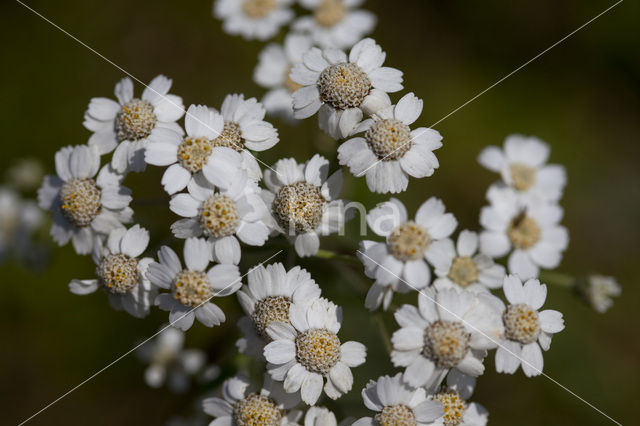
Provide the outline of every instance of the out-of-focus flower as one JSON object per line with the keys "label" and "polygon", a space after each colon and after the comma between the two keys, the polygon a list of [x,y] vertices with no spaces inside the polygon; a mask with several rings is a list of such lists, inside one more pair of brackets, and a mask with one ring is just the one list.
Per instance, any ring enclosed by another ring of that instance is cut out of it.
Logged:
{"label": "out-of-focus flower", "polygon": [[355,8],[360,7],[365,0],[300,0],[300,4],[313,12],[313,16],[304,16],[297,19],[292,25],[292,29],[310,34],[315,44],[323,48],[333,48],[344,49],[352,46],[372,31],[376,23],[376,16],[371,12]]}
{"label": "out-of-focus flower", "polygon": [[534,278],[523,283],[516,275],[510,275],[504,278],[504,293],[510,305],[503,309],[502,318],[504,325],[504,337],[497,349],[495,359],[496,371],[512,374],[521,366],[526,376],[531,377],[541,374],[543,367],[543,357],[541,349],[548,350],[551,343],[552,335],[564,330],[564,321],[561,313],[554,310],[539,311],[545,301],[547,294],[547,287]]}
{"label": "out-of-focus flower", "polygon": [[102,168],[96,179],[94,180],[100,166],[100,157],[96,147],[82,145],[64,147],[56,153],[55,158],[57,175],[47,175],[38,193],[38,202],[40,207],[53,212],[53,223],[50,236],[61,246],[66,244],[71,240],[74,248],[78,254],[90,254],[98,239],[107,235],[113,230],[131,221],[133,212],[129,206],[131,201],[130,190],[120,185],[121,176],[112,172],[108,165]]}
{"label": "out-of-focus flower", "polygon": [[294,116],[300,119],[307,118],[319,111],[319,126],[336,140],[351,135],[357,124],[362,120],[363,112],[371,115],[388,104],[387,92],[396,92],[402,89],[402,72],[396,69],[382,66],[386,55],[373,39],[367,38],[357,43],[351,50],[348,57],[342,50],[312,48],[303,55],[303,62],[295,65],[290,74],[291,79],[303,87],[293,93],[293,102]]}
{"label": "out-of-focus flower", "polygon": [[620,296],[622,289],[620,285],[614,277],[597,275],[592,275],[587,278],[587,284],[584,290],[584,294],[587,300],[593,308],[599,313],[603,313],[613,306],[613,302],[612,297],[616,297]]}
{"label": "out-of-focus flower", "polygon": [[214,16],[223,20],[223,28],[226,33],[233,35],[240,35],[247,39],[256,39],[264,41],[276,35],[279,31],[280,27],[287,23],[294,17],[294,12],[289,8],[294,0],[216,0],[214,3],[213,12]]}
{"label": "out-of-focus flower", "polygon": [[139,348],[136,353],[141,360],[150,364],[144,372],[145,383],[152,388],[159,388],[166,382],[170,390],[177,393],[185,392],[189,388],[191,377],[200,372],[206,363],[206,356],[204,352],[198,349],[183,349],[185,337],[184,332],[168,326],[156,337]]}
{"label": "out-of-focus flower", "polygon": [[138,259],[146,249],[149,242],[149,234],[147,230],[136,225],[129,229],[117,228],[109,234],[106,245],[97,244],[94,250],[94,260],[97,266],[96,271],[97,279],[80,280],[74,279],[69,284],[70,291],[75,294],[82,295],[93,293],[99,288],[103,288],[108,295],[111,306],[117,310],[123,310],[136,317],[141,318],[147,315],[156,295],[155,289],[145,275],[149,264],[154,260],[148,257]]}
{"label": "out-of-focus flower", "polygon": [[23,200],[17,192],[11,188],[0,185],[0,262],[5,260],[9,256],[14,254],[21,255],[27,250],[31,243],[31,239],[33,232],[41,226],[44,220],[42,212],[34,202],[30,200]]}
{"label": "out-of-focus flower", "polygon": [[8,184],[20,190],[29,191],[36,189],[40,184],[44,175],[44,168],[39,160],[32,158],[22,158],[14,161],[12,166],[7,171],[5,176]]}
{"label": "out-of-focus flower", "polygon": [[100,154],[105,154],[114,151],[111,162],[113,169],[119,173],[124,173],[130,171],[140,172],[144,170],[146,164],[144,160],[144,150],[148,141],[154,140],[157,136],[157,130],[167,128],[183,134],[182,128],[175,122],[184,115],[184,106],[181,97],[167,93],[172,86],[172,80],[160,74],[152,80],[144,90],[141,98],[134,98],[133,82],[127,77],[118,82],[115,87],[115,94],[117,101],[106,98],[92,98],[84,117],[84,126],[94,133],[89,140],[89,145],[97,147]]}
{"label": "out-of-focus flower", "polygon": [[440,391],[428,397],[430,400],[440,402],[444,408],[444,415],[430,424],[437,426],[485,426],[488,421],[488,411],[482,406],[474,402],[470,402],[458,392],[454,390],[445,388]]}

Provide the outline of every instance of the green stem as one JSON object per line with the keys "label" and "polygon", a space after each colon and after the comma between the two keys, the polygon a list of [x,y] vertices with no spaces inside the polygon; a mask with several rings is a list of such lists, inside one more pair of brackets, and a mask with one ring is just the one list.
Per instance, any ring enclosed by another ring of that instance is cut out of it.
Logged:
{"label": "green stem", "polygon": [[320,249],[316,255],[317,257],[327,259],[333,259],[338,260],[349,263],[356,264],[360,264],[360,262],[356,256],[347,254],[342,254],[327,250]]}
{"label": "green stem", "polygon": [[559,287],[570,289],[575,286],[576,280],[573,276],[564,273],[552,271],[541,271],[540,276],[540,281],[543,283]]}
{"label": "green stem", "polygon": [[379,333],[384,345],[386,351],[389,355],[392,350],[390,336],[383,318],[382,313],[379,312],[373,315],[374,320],[377,324]]}

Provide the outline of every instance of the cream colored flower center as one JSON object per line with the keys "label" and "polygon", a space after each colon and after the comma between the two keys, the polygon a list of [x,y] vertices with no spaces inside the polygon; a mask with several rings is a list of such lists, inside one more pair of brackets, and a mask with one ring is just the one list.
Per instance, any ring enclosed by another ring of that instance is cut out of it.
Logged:
{"label": "cream colored flower center", "polygon": [[296,359],[301,364],[309,371],[322,374],[327,374],[331,369],[340,360],[340,341],[336,334],[326,329],[310,329],[298,335],[295,340],[296,350]]}
{"label": "cream colored flower center", "polygon": [[455,367],[466,355],[469,349],[469,343],[472,336],[466,330],[463,324],[457,321],[449,321],[439,320],[432,323],[425,329],[424,342],[422,353],[425,357],[432,360],[438,367],[447,368]]}
{"label": "cream colored flower center", "polygon": [[451,390],[449,391],[439,393],[433,396],[433,400],[439,401],[443,404],[444,410],[443,422],[445,426],[457,426],[462,422],[467,406],[466,402],[464,401],[456,391]]}
{"label": "cream colored flower center", "polygon": [[386,406],[373,418],[377,425],[382,426],[413,426],[417,425],[415,414],[411,408],[403,404],[399,404],[391,406]]}
{"label": "cream colored flower center", "polygon": [[276,405],[275,401],[266,396],[255,394],[251,394],[234,404],[233,409],[233,424],[239,426],[279,426],[284,414],[283,410]]}
{"label": "cream colored flower center", "polygon": [[385,161],[397,160],[403,157],[405,153],[409,151],[412,145],[409,126],[395,119],[383,119],[375,122],[365,133],[365,138],[369,146],[373,152],[380,160]]}
{"label": "cream colored flower center", "polygon": [[122,106],[121,110],[117,113],[115,121],[116,132],[120,141],[128,140],[133,141],[146,138],[150,135],[156,124],[157,120],[153,107],[149,102],[138,99],[134,99]]}
{"label": "cream colored flower center", "polygon": [[507,234],[514,247],[518,249],[527,249],[531,247],[539,241],[541,236],[541,230],[536,221],[532,217],[527,216],[525,212],[522,212],[512,220],[507,230]]}
{"label": "cream colored flower center", "polygon": [[503,314],[503,320],[505,328],[505,334],[508,339],[516,341],[523,344],[527,344],[535,342],[541,331],[540,326],[538,312],[526,304],[517,304],[515,305],[509,305]]}
{"label": "cream colored flower center", "polygon": [[242,8],[245,14],[249,17],[255,19],[263,18],[267,16],[271,11],[277,7],[277,0],[245,0],[242,5]]}
{"label": "cream colored flower center", "polygon": [[292,65],[287,68],[287,69],[285,73],[284,81],[283,85],[288,91],[292,93],[303,87],[302,85],[294,81],[290,78],[290,74],[293,67],[293,65]]}
{"label": "cream colored flower center", "polygon": [[97,269],[97,274],[102,285],[109,291],[116,294],[123,294],[128,292],[134,288],[138,283],[139,279],[139,273],[137,268],[138,264],[137,260],[126,255],[122,254],[110,254],[104,257]]}
{"label": "cream colored flower center", "polygon": [[273,213],[280,226],[285,230],[299,234],[309,232],[316,229],[320,225],[326,204],[326,200],[321,193],[320,188],[305,182],[299,182],[292,184],[283,186],[277,193],[272,206]]}
{"label": "cream colored flower center", "polygon": [[531,187],[535,182],[535,177],[536,173],[535,169],[520,163],[512,164],[510,168],[513,185],[517,190],[521,191],[525,191]]}
{"label": "cream colored flower center", "polygon": [[223,130],[219,137],[213,141],[213,147],[226,147],[231,148],[238,152],[242,152],[244,149],[244,142],[239,124],[229,121],[225,121]]}
{"label": "cream colored flower center", "polygon": [[390,251],[395,258],[404,262],[412,260],[420,259],[431,243],[431,239],[426,230],[413,221],[409,221],[394,228],[388,237],[387,240]]}
{"label": "cream colored flower center", "polygon": [[239,222],[239,217],[235,201],[222,194],[214,194],[203,202],[199,211],[199,220],[205,234],[210,237],[219,238],[231,235],[235,232]]}
{"label": "cream colored flower center", "polygon": [[195,173],[201,170],[203,166],[207,162],[208,158],[211,153],[213,145],[209,139],[202,137],[186,137],[178,148],[178,159],[182,167],[191,172],[191,173]]}
{"label": "cream colored flower center", "polygon": [[254,311],[251,315],[254,325],[259,335],[269,342],[271,339],[266,332],[267,326],[272,322],[277,321],[287,323],[289,323],[289,309],[291,305],[291,298],[284,296],[269,296],[255,303]]}
{"label": "cream colored flower center", "polygon": [[369,93],[372,87],[370,79],[367,75],[359,66],[354,63],[343,63],[330,66],[323,70],[320,75],[317,83],[321,100],[326,103],[339,110],[344,110],[350,108],[358,108]]}
{"label": "cream colored flower center", "polygon": [[315,19],[319,26],[327,27],[331,27],[340,22],[346,16],[346,8],[341,0],[323,0],[321,4],[317,8],[314,13]]}
{"label": "cream colored flower center", "polygon": [[177,274],[172,285],[172,293],[174,298],[186,306],[196,307],[207,302],[213,295],[213,290],[206,274],[201,271],[196,271],[184,270]]}
{"label": "cream colored flower center", "polygon": [[90,225],[93,220],[97,217],[101,210],[101,191],[98,187],[93,179],[88,178],[86,179],[74,179],[63,184],[60,191],[61,205],[61,209],[63,214],[69,222],[78,227],[84,227]]}
{"label": "cream colored flower center", "polygon": [[450,280],[456,283],[462,287],[466,287],[475,282],[478,278],[478,270],[474,261],[469,257],[455,257],[452,262],[448,276]]}

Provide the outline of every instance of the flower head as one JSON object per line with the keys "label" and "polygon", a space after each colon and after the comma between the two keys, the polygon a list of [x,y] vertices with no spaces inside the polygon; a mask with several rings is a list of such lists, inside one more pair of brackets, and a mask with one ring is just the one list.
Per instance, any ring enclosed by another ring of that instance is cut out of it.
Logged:
{"label": "flower head", "polygon": [[329,164],[328,160],[317,154],[304,164],[299,164],[292,158],[279,160],[274,166],[273,170],[265,170],[265,182],[270,192],[263,194],[271,209],[274,220],[274,228],[283,233],[292,241],[299,256],[311,256],[317,253],[320,244],[319,235],[327,235],[338,231],[344,223],[344,210],[342,201],[337,199],[342,187],[342,175],[340,170],[328,177]]}
{"label": "flower head", "polygon": [[38,193],[38,202],[40,207],[53,212],[53,224],[51,230],[52,238],[61,246],[66,244],[71,240],[77,254],[89,254],[98,240],[123,224],[131,221],[133,212],[128,206],[131,200],[130,190],[120,185],[121,176],[113,173],[106,165],[95,178],[100,166],[100,157],[96,148],[82,145],[64,147],[56,153],[55,158],[57,175],[47,175]]}
{"label": "flower head", "polygon": [[159,75],[150,82],[143,92],[141,98],[134,98],[133,83],[130,78],[126,77],[116,84],[115,89],[116,101],[106,98],[92,98],[84,117],[84,126],[94,133],[89,140],[89,145],[97,148],[100,154],[104,154],[114,151],[111,163],[113,169],[120,173],[128,171],[142,172],[145,167],[144,150],[148,141],[153,141],[158,136],[157,129],[171,129],[182,135],[182,129],[176,122],[184,113],[182,98],[168,93],[173,81],[164,76]]}
{"label": "flower head", "polygon": [[210,257],[210,252],[208,244],[205,240],[194,238],[188,238],[184,246],[184,256],[185,268],[183,268],[179,258],[173,250],[166,246],[162,246],[158,252],[158,262],[153,263],[148,267],[147,277],[157,288],[170,290],[170,293],[162,293],[156,297],[155,302],[162,310],[170,311],[169,318],[171,325],[184,331],[190,328],[196,318],[204,325],[208,327],[218,325],[225,320],[225,316],[221,309],[209,301],[214,297],[230,295],[237,291],[241,285],[238,267],[232,264],[218,264],[207,270]]}
{"label": "flower head", "polygon": [[148,246],[149,234],[147,230],[136,224],[128,230],[124,227],[113,230],[109,235],[105,246],[97,244],[94,250],[94,260],[97,266],[96,271],[97,278],[85,280],[72,280],[69,285],[70,291],[75,294],[83,295],[92,293],[101,287],[108,295],[110,303],[117,310],[123,310],[136,317],[143,317],[147,315],[156,295],[156,291],[146,277],[147,267],[154,260],[148,257],[140,258]]}
{"label": "flower head", "polygon": [[502,318],[504,325],[504,337],[497,350],[495,359],[496,371],[512,374],[521,366],[524,373],[529,377],[536,376],[542,373],[543,365],[543,358],[541,348],[546,351],[550,346],[552,335],[564,329],[564,321],[560,312],[553,310],[539,311],[545,301],[547,293],[546,285],[542,284],[536,279],[531,279],[523,283],[516,275],[510,275],[504,278],[504,293],[509,303],[503,311]]}
{"label": "flower head", "polygon": [[342,344],[337,334],[341,326],[341,310],[334,304],[324,299],[320,298],[313,301],[309,306],[299,305],[291,305],[289,315],[290,324],[277,321],[270,323],[267,327],[267,332],[273,341],[265,346],[264,355],[268,363],[267,368],[273,379],[284,382],[284,389],[290,393],[300,391],[302,400],[313,406],[322,392],[325,378],[324,390],[327,396],[336,399],[350,390],[353,384],[353,376],[350,369],[365,362],[366,348],[361,343],[350,341]]}
{"label": "flower head", "polygon": [[587,285],[582,291],[587,300],[593,308],[599,313],[603,313],[613,306],[613,302],[612,297],[620,296],[622,290],[620,285],[614,277],[597,275],[592,275],[587,278]]}
{"label": "flower head", "polygon": [[293,12],[289,7],[294,0],[216,0],[214,3],[213,14],[218,18],[224,20],[223,27],[224,31],[232,35],[240,35],[247,39],[256,39],[264,41],[276,35],[282,25],[287,24],[294,16]]}
{"label": "flower head", "polygon": [[293,94],[294,117],[302,119],[310,117],[319,111],[319,122],[322,129],[336,139],[350,135],[362,118],[363,112],[373,113],[385,105],[387,92],[395,92],[402,89],[402,73],[396,69],[382,66],[386,55],[373,39],[367,38],[359,42],[351,49],[349,57],[342,51],[334,49],[321,50],[314,47],[303,55],[303,62],[294,66],[290,75],[291,80],[303,86]]}
{"label": "flower head", "polygon": [[440,163],[432,152],[442,146],[442,137],[436,130],[420,127],[412,130],[409,126],[417,120],[423,108],[423,101],[417,98],[412,92],[401,98],[397,105],[391,105],[385,94],[387,107],[377,110],[373,117],[360,123],[352,133],[365,132],[363,137],[352,138],[343,143],[338,150],[338,157],[340,164],[348,166],[352,173],[359,177],[365,174],[368,187],[371,191],[379,193],[397,193],[407,190],[409,176],[420,178],[431,176]]}

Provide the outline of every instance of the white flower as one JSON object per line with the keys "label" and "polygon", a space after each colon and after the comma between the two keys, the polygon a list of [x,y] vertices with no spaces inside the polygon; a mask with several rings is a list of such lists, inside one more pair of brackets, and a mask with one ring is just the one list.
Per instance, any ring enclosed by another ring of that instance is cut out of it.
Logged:
{"label": "white flower", "polygon": [[185,336],[183,332],[171,327],[163,327],[161,333],[150,342],[146,343],[135,351],[141,360],[150,363],[144,374],[146,384],[153,388],[160,388],[166,381],[170,390],[177,393],[187,392],[190,382],[190,377],[200,372],[206,363],[206,355],[201,349],[183,349]]}
{"label": "white flower", "polygon": [[495,297],[486,292],[476,294],[451,288],[436,292],[431,288],[421,290],[418,300],[418,308],[411,305],[404,305],[393,314],[401,328],[394,333],[391,340],[393,345],[391,357],[395,366],[406,367],[403,378],[409,385],[429,387],[439,383],[447,373],[455,375],[460,382],[472,380],[484,372],[483,359],[487,350],[495,347],[503,332],[502,324],[499,314],[490,300]]}
{"label": "white flower", "polygon": [[323,48],[335,48],[344,49],[352,46],[372,31],[376,23],[376,18],[374,14],[368,11],[355,9],[362,4],[365,0],[299,0],[302,6],[313,11],[313,16],[302,16],[292,24],[292,29],[309,33],[316,44]]}
{"label": "white flower", "polygon": [[427,255],[428,260],[434,267],[435,274],[439,277],[432,284],[439,290],[445,288],[456,287],[473,291],[483,291],[502,287],[503,280],[505,275],[505,268],[501,265],[495,264],[489,256],[482,254],[476,254],[478,247],[478,234],[464,229],[460,233],[456,244],[450,239],[436,241]]}
{"label": "white flower", "polygon": [[244,337],[238,340],[236,344],[240,352],[262,358],[264,345],[272,340],[266,332],[267,326],[274,321],[290,324],[289,318],[290,306],[293,304],[307,306],[320,296],[321,290],[306,270],[296,266],[287,272],[281,263],[276,263],[265,267],[260,265],[252,269],[248,274],[248,285],[237,293],[238,299],[247,317],[240,318],[238,325],[244,333]]}
{"label": "white flower", "polygon": [[292,67],[296,64],[302,62],[303,54],[313,46],[309,37],[301,34],[288,34],[285,38],[283,45],[272,43],[268,44],[260,53],[258,63],[254,71],[253,78],[256,83],[269,90],[261,100],[265,108],[270,114],[281,116],[286,119],[293,119],[292,99],[291,94],[302,86],[294,82],[289,76]]}
{"label": "white flower", "polygon": [[294,17],[294,13],[289,7],[294,0],[215,0],[213,10],[214,17],[224,20],[223,27],[224,31],[232,35],[240,35],[247,39],[256,39],[264,41],[276,35],[279,31],[280,27],[287,23]]}
{"label": "white flower", "polygon": [[370,114],[385,106],[388,98],[385,92],[395,92],[402,89],[402,72],[396,69],[382,66],[386,55],[373,39],[367,38],[359,42],[351,49],[349,57],[342,51],[334,49],[325,49],[313,48],[303,55],[303,62],[294,66],[290,75],[291,79],[304,87],[293,93],[293,102],[294,116],[300,119],[310,117],[319,111],[319,122],[322,129],[336,139],[347,137],[361,120],[364,112]]}
{"label": "white flower", "polygon": [[105,246],[97,245],[94,251],[94,260],[97,266],[96,271],[97,279],[80,280],[74,279],[69,284],[70,291],[75,294],[84,295],[92,293],[101,288],[108,294],[110,305],[117,310],[123,310],[136,317],[141,318],[147,315],[156,295],[156,291],[152,287],[150,282],[145,275],[149,264],[153,262],[152,258],[147,257],[139,258],[147,248],[149,241],[149,234],[147,230],[136,225],[128,229],[118,228],[110,232]]}
{"label": "white flower", "polygon": [[480,235],[480,251],[491,257],[501,257],[513,250],[509,256],[508,263],[509,272],[518,274],[522,280],[537,277],[539,272],[539,268],[551,269],[555,268],[561,263],[562,253],[568,245],[568,234],[566,229],[559,224],[563,214],[563,209],[559,205],[544,203],[523,203],[513,189],[506,187],[490,186],[487,197],[492,205],[481,208],[480,223],[486,229]]}
{"label": "white flower", "polygon": [[[338,423],[335,414],[328,409],[324,407],[312,406],[307,411],[304,418],[304,426],[338,426]],[[351,425],[351,423],[341,422],[340,425]]]}
{"label": "white flower", "polygon": [[20,190],[30,191],[38,188],[42,181],[44,174],[44,170],[40,161],[34,158],[24,158],[20,159],[12,160],[13,165],[8,169],[5,175],[7,180],[10,185]]}
{"label": "white flower", "polygon": [[501,174],[502,179],[506,185],[511,187],[523,196],[538,201],[558,201],[561,197],[566,181],[566,172],[563,166],[557,165],[546,165],[550,150],[548,145],[536,137],[527,137],[520,135],[510,135],[504,141],[504,151],[495,146],[489,146],[482,151],[478,159],[481,164],[488,169]]}
{"label": "white flower", "polygon": [[133,212],[128,206],[131,200],[130,190],[120,185],[121,177],[111,172],[107,164],[93,180],[100,167],[100,157],[96,148],[82,145],[73,147],[69,146],[61,149],[55,154],[56,174],[46,176],[41,187],[38,191],[38,203],[40,207],[53,212],[53,224],[51,230],[52,238],[61,246],[66,244],[71,240],[75,251],[80,254],[87,254],[91,252],[97,240],[111,231],[131,221]]}
{"label": "white flower", "polygon": [[391,105],[387,97],[387,106],[377,111],[373,117],[360,123],[352,133],[365,132],[364,137],[351,138],[338,147],[338,158],[341,165],[346,165],[355,176],[366,175],[367,186],[371,191],[379,193],[397,193],[407,190],[409,176],[420,178],[431,176],[440,164],[433,151],[442,146],[442,136],[436,130],[420,127],[412,130],[409,126],[415,122],[422,111],[423,101],[410,92],[401,98],[396,105]]}
{"label": "white flower", "polygon": [[596,311],[600,313],[603,313],[613,306],[613,300],[610,298],[620,296],[622,290],[620,285],[614,277],[597,275],[592,275],[588,277],[588,283],[584,291],[587,300]]}
{"label": "white flower", "polygon": [[341,310],[334,304],[320,297],[308,306],[294,304],[290,307],[289,318],[291,324],[275,321],[268,325],[267,333],[274,340],[264,347],[264,356],[268,362],[267,367],[268,371],[275,380],[284,381],[284,389],[289,393],[300,391],[302,400],[310,405],[314,405],[322,393],[325,378],[324,392],[332,399],[336,399],[351,390],[353,383],[353,376],[350,369],[364,363],[367,349],[361,343],[350,341],[342,344],[337,335],[341,326]]}
{"label": "white flower", "polygon": [[114,150],[111,165],[119,174],[130,170],[138,172],[143,171],[145,167],[144,156],[144,149],[148,141],[154,140],[158,129],[168,128],[182,134],[182,129],[176,122],[184,113],[184,108],[181,97],[167,93],[172,86],[172,80],[159,74],[144,90],[141,98],[134,98],[132,81],[127,76],[115,85],[115,94],[117,102],[107,98],[92,98],[84,117],[84,126],[95,133],[89,139],[89,146],[96,146],[101,154],[106,154]]}
{"label": "white flower", "polygon": [[202,105],[191,105],[188,109],[185,119],[186,137],[170,129],[158,129],[145,150],[145,159],[146,163],[158,166],[169,166],[163,174],[162,183],[166,192],[172,194],[184,189],[195,174],[200,174],[203,167],[207,162],[215,146],[230,146],[229,142],[222,136],[224,124],[222,115]]}
{"label": "white flower", "polygon": [[288,411],[300,402],[299,395],[285,393],[280,383],[275,382],[265,374],[264,386],[257,392],[248,392],[249,384],[248,380],[240,377],[233,377],[224,382],[222,392],[224,399],[218,398],[208,398],[203,401],[203,410],[217,419],[211,423],[217,426],[261,425],[278,426],[295,426],[302,413],[297,410]]}
{"label": "white flower", "polygon": [[364,417],[355,422],[352,426],[404,425],[422,426],[431,425],[437,419],[443,415],[443,405],[439,402],[427,399],[425,388],[412,388],[402,380],[402,372],[392,376],[382,376],[376,381],[370,381],[362,391],[362,397],[367,408],[378,413],[373,417]]}
{"label": "white flower", "polygon": [[264,202],[260,196],[257,184],[248,178],[246,173],[238,168],[242,160],[240,154],[229,148],[214,148],[215,160],[209,162],[215,172],[215,176],[205,171],[206,175],[213,177],[217,184],[217,189],[201,175],[196,175],[188,186],[188,193],[175,194],[170,201],[170,209],[175,213],[185,218],[174,223],[171,228],[176,238],[184,238],[206,236],[210,244],[213,259],[221,263],[239,263],[241,256],[241,249],[238,239],[251,246],[262,246],[269,236],[270,229],[264,222],[269,214]]}
{"label": "white flower", "polygon": [[218,264],[206,271],[209,262],[210,252],[208,244],[204,239],[188,238],[184,246],[184,261],[187,268],[183,269],[180,260],[174,251],[166,246],[162,246],[158,252],[159,263],[155,262],[149,265],[147,276],[151,283],[160,288],[169,290],[172,292],[160,294],[156,297],[155,302],[162,310],[170,311],[169,318],[171,325],[184,331],[190,328],[196,317],[204,326],[211,327],[225,321],[225,316],[221,309],[209,301],[214,297],[230,295],[237,291],[241,285],[238,266],[230,264]]}
{"label": "white flower", "polygon": [[551,343],[552,335],[564,330],[564,321],[561,313],[554,310],[539,311],[545,301],[547,294],[547,287],[536,279],[530,279],[523,285],[521,280],[515,275],[510,275],[504,278],[504,294],[510,304],[503,310],[502,317],[504,325],[504,338],[496,352],[495,359],[496,371],[513,374],[521,364],[525,376],[532,377],[541,374],[543,367],[543,357],[541,349],[548,350]]}
{"label": "white flower", "polygon": [[11,254],[16,254],[20,255],[22,251],[28,251],[31,243],[30,239],[34,231],[42,225],[44,217],[41,209],[31,200],[24,200],[20,196],[14,189],[2,186],[0,186],[0,262],[5,260]]}
{"label": "white flower", "polygon": [[452,426],[485,426],[488,421],[488,411],[482,406],[474,402],[468,402],[466,397],[455,390],[446,388],[428,397],[430,400],[440,402],[444,407],[444,415],[432,423],[433,425]]}
{"label": "white flower", "polygon": [[304,164],[299,164],[292,158],[278,160],[274,166],[273,170],[265,170],[265,182],[270,191],[262,194],[271,208],[275,221],[275,226],[278,231],[285,234],[294,244],[297,254],[302,257],[315,255],[318,251],[320,243],[319,235],[327,235],[338,231],[344,225],[344,209],[342,201],[336,199],[341,191],[343,180],[341,170],[337,171],[328,177],[329,161],[325,158],[317,154]]}
{"label": "white flower", "polygon": [[371,230],[378,235],[386,237],[386,243],[365,240],[360,243],[360,249],[357,254],[365,268],[365,274],[371,278],[375,278],[376,282],[370,289],[366,302],[368,308],[374,310],[382,304],[385,309],[389,306],[393,291],[403,293],[424,288],[431,282],[431,275],[426,259],[433,248],[435,242],[450,236],[458,224],[452,213],[445,213],[445,207],[441,200],[432,197],[421,205],[416,214],[415,220],[409,220],[405,206],[399,200],[392,198],[367,213],[367,222]]}

